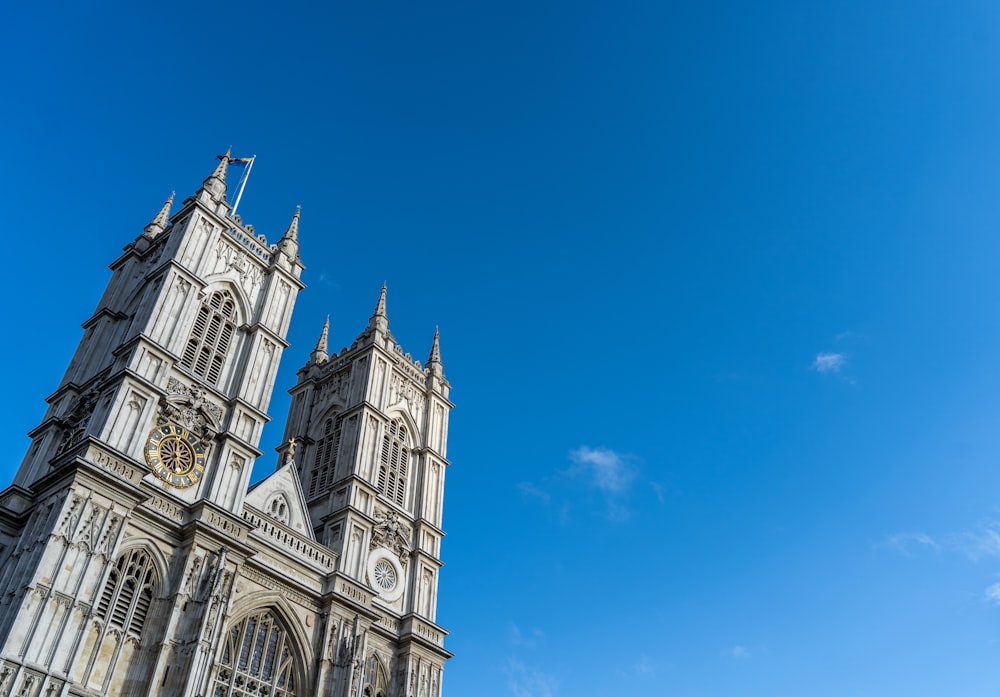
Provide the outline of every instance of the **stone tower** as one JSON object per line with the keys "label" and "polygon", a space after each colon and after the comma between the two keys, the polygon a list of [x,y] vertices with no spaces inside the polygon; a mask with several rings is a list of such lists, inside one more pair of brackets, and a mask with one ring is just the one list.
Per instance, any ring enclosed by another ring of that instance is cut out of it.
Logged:
{"label": "stone tower", "polygon": [[[111,696],[322,697],[440,697],[444,631],[434,623],[447,414],[450,406],[436,342],[426,369],[402,355],[389,334],[383,303],[354,347],[331,359],[320,345],[300,375],[277,470],[252,488],[248,486],[296,296],[302,288],[297,213],[274,245],[232,214],[227,198],[228,152],[198,190],[172,214],[173,196],[111,266],[113,276],[55,393],[10,487],[0,493],[0,697]],[[404,473],[388,490],[368,466],[384,432],[376,419],[384,419]],[[337,452],[314,423],[327,416],[358,417],[366,442],[345,439]],[[347,476],[331,470],[320,489],[299,478],[333,461],[357,463]],[[403,398],[396,375],[405,375],[410,392],[419,385],[424,401]],[[344,395],[328,386],[346,380]]]}
{"label": "stone tower", "polygon": [[[286,425],[285,440],[303,443],[297,467],[315,537],[337,555],[344,593],[358,592],[359,599],[367,599],[366,584],[376,591],[378,606],[386,610],[378,621],[390,638],[373,631],[368,642],[382,655],[397,654],[401,682],[412,687],[405,694],[437,694],[445,653],[440,650],[443,634],[435,623],[440,552],[443,496],[450,386],[443,373],[437,330],[425,368],[404,353],[389,330],[384,285],[366,329],[349,346],[332,355],[328,351],[329,319],[307,364],[299,370]],[[400,644],[393,635],[410,637]]]}

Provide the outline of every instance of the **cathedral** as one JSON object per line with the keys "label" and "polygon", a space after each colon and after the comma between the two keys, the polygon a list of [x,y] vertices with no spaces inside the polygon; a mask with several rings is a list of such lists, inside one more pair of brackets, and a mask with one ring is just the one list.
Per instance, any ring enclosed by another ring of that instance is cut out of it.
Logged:
{"label": "cathedral", "polygon": [[275,245],[234,214],[227,198],[228,152],[198,190],[173,212],[173,197],[111,265],[112,277],[49,404],[11,485],[0,494],[0,697],[440,697],[447,651],[436,615],[450,386],[443,371],[436,331],[425,365],[403,352],[389,330],[384,285],[368,323],[350,346],[336,353],[328,349],[328,323],[296,380],[275,472],[253,485],[249,483],[296,296],[302,288],[297,213]]}

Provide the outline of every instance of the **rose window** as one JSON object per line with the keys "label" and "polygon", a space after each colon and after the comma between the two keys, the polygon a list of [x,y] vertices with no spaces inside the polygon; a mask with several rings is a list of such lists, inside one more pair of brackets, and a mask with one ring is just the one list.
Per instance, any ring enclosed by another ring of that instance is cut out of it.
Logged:
{"label": "rose window", "polygon": [[388,591],[393,589],[397,582],[397,577],[396,572],[392,565],[387,560],[383,559],[375,564],[373,574],[375,583],[382,589]]}

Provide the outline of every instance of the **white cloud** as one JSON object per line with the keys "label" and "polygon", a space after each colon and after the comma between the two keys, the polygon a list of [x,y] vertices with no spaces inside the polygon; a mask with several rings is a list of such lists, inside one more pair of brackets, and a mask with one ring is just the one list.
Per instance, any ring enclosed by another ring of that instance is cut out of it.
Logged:
{"label": "white cloud", "polygon": [[636,470],[628,461],[628,457],[607,448],[592,448],[588,446],[582,446],[570,452],[570,459],[577,465],[576,472],[587,476],[591,484],[598,489],[608,494],[622,494],[627,490],[636,475]]}
{"label": "white cloud", "polygon": [[949,541],[950,545],[967,556],[973,561],[977,561],[982,558],[995,557],[1000,557],[1000,522],[991,520],[981,524],[978,529],[960,532],[950,537]]}
{"label": "white cloud", "polygon": [[984,593],[985,597],[989,603],[1000,607],[1000,582],[996,582],[987,587]]}
{"label": "white cloud", "polygon": [[922,548],[929,548],[937,550],[941,547],[932,537],[924,533],[897,533],[889,536],[882,542],[875,546],[892,549],[906,556],[911,556],[915,550]]}
{"label": "white cloud", "polygon": [[726,650],[725,653],[730,656],[737,659],[749,659],[751,656],[750,650],[745,647],[740,645],[735,646]]}
{"label": "white cloud", "polygon": [[536,648],[545,636],[544,632],[540,629],[536,627],[527,632],[523,632],[520,627],[511,622],[509,630],[510,643],[516,646],[522,646],[526,648],[532,649]]}
{"label": "white cloud", "polygon": [[822,352],[817,354],[811,366],[811,369],[822,374],[833,373],[839,373],[842,368],[846,365],[847,359],[846,353]]}
{"label": "white cloud", "polygon": [[989,519],[980,523],[976,528],[935,536],[920,532],[908,532],[892,534],[874,546],[891,549],[910,557],[915,553],[925,549],[937,552],[944,551],[963,555],[973,562],[988,558],[1000,558],[1000,521]]}
{"label": "white cloud", "polygon": [[551,495],[547,492],[531,482],[519,482],[517,487],[523,496],[527,498],[535,498],[547,505],[551,502]]}
{"label": "white cloud", "polygon": [[634,666],[634,672],[641,675],[654,675],[657,671],[657,667],[649,658],[646,654],[641,653],[637,661]]}
{"label": "white cloud", "polygon": [[535,667],[526,665],[515,659],[511,659],[508,663],[506,670],[508,688],[513,697],[555,697],[558,681],[552,676]]}
{"label": "white cloud", "polygon": [[318,279],[321,284],[327,287],[334,288],[339,288],[340,286],[337,282],[332,279],[326,272],[320,272]]}

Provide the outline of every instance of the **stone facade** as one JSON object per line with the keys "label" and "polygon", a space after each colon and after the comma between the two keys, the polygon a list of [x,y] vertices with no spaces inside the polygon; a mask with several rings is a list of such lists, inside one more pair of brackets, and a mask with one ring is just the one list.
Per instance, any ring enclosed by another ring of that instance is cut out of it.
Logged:
{"label": "stone facade", "polygon": [[233,697],[440,697],[446,632],[435,622],[450,389],[441,365],[437,333],[426,366],[404,354],[389,331],[384,287],[368,325],[349,348],[329,353],[327,325],[294,387],[278,469],[253,487],[248,484],[297,293],[302,290],[297,211],[281,240],[273,245],[231,213],[226,196],[227,154],[197,192],[171,216],[172,198],[112,265],[113,276],[48,407],[11,486],[0,494],[0,697],[110,696]]}

